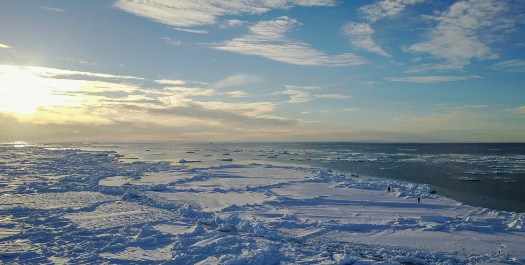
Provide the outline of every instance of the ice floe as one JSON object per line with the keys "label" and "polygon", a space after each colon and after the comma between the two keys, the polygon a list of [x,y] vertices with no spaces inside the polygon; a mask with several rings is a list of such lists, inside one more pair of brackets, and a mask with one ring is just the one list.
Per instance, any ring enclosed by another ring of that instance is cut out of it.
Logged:
{"label": "ice floe", "polygon": [[[122,163],[119,154],[111,151],[89,151],[77,149],[54,149],[35,146],[3,146],[0,176],[0,262],[8,264],[484,264],[525,264],[525,214],[472,207],[434,193],[431,186],[394,181],[375,181],[352,177],[322,169],[254,164],[246,165],[224,165],[200,169],[181,167],[178,163],[133,161]],[[293,155],[287,151],[278,155]],[[383,160],[389,157],[374,157]]]}

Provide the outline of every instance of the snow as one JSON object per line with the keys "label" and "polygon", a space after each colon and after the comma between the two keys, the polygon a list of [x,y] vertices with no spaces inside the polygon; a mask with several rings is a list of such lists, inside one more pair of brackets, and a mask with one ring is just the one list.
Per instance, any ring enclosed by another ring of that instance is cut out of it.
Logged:
{"label": "snow", "polygon": [[468,206],[433,193],[431,186],[392,181],[368,180],[344,175],[321,169],[256,164],[215,166],[202,169],[183,167],[179,163],[132,161],[120,162],[121,155],[111,151],[90,151],[74,149],[3,145],[0,150],[0,262],[8,264],[525,264],[525,214],[499,211]]}

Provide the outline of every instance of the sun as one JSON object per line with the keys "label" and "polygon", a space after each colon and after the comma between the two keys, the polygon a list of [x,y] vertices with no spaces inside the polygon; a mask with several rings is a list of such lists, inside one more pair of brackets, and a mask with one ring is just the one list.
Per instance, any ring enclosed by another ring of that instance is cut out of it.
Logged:
{"label": "sun", "polygon": [[53,93],[53,80],[36,75],[32,71],[19,67],[11,67],[0,69],[0,111],[23,115],[30,115],[36,112],[39,108],[49,106],[58,105],[64,102],[62,97]]}

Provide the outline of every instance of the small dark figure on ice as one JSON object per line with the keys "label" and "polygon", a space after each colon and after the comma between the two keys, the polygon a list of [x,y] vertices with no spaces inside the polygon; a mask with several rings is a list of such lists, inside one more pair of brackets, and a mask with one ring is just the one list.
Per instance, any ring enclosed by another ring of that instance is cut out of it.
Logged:
{"label": "small dark figure on ice", "polygon": [[389,186],[387,190],[388,190],[389,193],[391,190],[391,188]]}
{"label": "small dark figure on ice", "polygon": [[420,203],[420,197],[418,197],[417,200],[418,203]]}

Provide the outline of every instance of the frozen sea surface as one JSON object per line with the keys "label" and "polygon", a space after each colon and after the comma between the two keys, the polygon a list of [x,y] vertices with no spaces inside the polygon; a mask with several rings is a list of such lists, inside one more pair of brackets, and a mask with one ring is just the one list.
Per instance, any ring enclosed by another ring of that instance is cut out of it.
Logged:
{"label": "frozen sea surface", "polygon": [[0,155],[0,262],[7,264],[525,264],[525,214],[469,206],[431,192],[431,186],[390,180],[368,180],[317,168],[265,164],[221,165],[194,168],[162,161],[150,162],[123,156],[110,148],[85,150],[75,148],[2,145]]}
{"label": "frozen sea surface", "polygon": [[[105,145],[121,153],[128,155],[127,159],[139,158],[143,160],[160,161],[171,161],[178,164],[181,159],[187,161],[186,165],[195,168],[202,168],[226,163],[245,164],[257,163],[277,165],[326,168],[349,175],[355,173],[363,177],[390,179],[432,185],[438,193],[470,205],[506,211],[525,212],[525,148],[525,144],[513,143],[424,144],[412,143],[252,143],[176,143],[124,143]],[[100,148],[104,145],[87,144],[83,148]],[[465,178],[471,178],[479,181],[461,181]]]}

